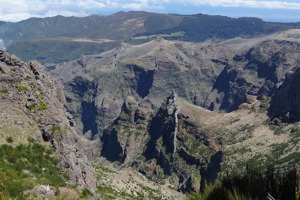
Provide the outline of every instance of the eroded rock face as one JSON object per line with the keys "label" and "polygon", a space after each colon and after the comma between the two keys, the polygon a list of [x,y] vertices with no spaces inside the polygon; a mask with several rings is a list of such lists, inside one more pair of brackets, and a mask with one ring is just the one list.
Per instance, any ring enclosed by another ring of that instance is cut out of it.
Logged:
{"label": "eroded rock face", "polygon": [[[212,156],[221,149],[213,139],[204,132],[200,131],[198,126],[189,121],[189,117],[180,113],[180,107],[178,97],[174,90],[172,95],[167,98],[157,110],[156,113],[152,111],[150,102],[144,101],[139,103],[133,97],[129,97],[124,101],[120,115],[109,128],[107,128],[101,138],[103,145],[101,155],[111,162],[116,162],[122,165],[131,166],[145,175],[154,181],[159,182],[163,180],[168,181],[174,189],[186,192],[189,191],[199,191],[201,185],[207,180],[213,182],[219,170],[221,161],[218,164]],[[202,150],[211,149],[211,154],[203,154],[199,151],[198,147]],[[215,166],[219,166],[217,170]]]}
{"label": "eroded rock face", "polygon": [[300,48],[300,44],[298,42],[292,41],[266,40],[258,44],[251,48],[243,54],[235,56],[227,65],[218,77],[213,87],[212,91],[208,96],[205,102],[205,107],[214,111],[221,111],[230,112],[236,110],[245,100],[246,95],[253,95],[258,96],[260,95],[271,96],[276,88],[276,85],[285,74],[295,67],[299,66],[298,56],[296,52],[299,52]]}
{"label": "eroded rock face", "polygon": [[[75,118],[78,125],[76,128],[90,139],[97,139],[102,136],[104,129],[108,127],[120,114],[124,100],[129,96],[133,97],[137,101],[147,100],[151,101],[155,109],[160,106],[163,99],[171,94],[172,89],[176,90],[180,96],[197,105],[203,105],[205,98],[211,90],[214,80],[224,67],[225,61],[216,58],[215,54],[229,55],[233,55],[231,51],[225,51],[220,45],[220,49],[214,46],[204,44],[202,45],[180,42],[173,42],[162,39],[158,39],[141,45],[136,45],[122,44],[117,48],[99,55],[89,56],[85,56],[81,59],[60,65],[52,72],[54,76],[58,77],[64,84],[67,98],[67,106]],[[90,126],[86,126],[86,122],[91,122]]]}
{"label": "eroded rock face", "polygon": [[103,143],[103,147],[101,151],[101,155],[111,162],[120,161],[118,162],[123,163],[134,162],[135,158],[141,155],[147,138],[147,131],[148,121],[151,115],[151,104],[148,102],[142,102],[138,103],[134,98],[129,96],[126,99],[123,104],[120,116],[114,121],[112,125],[105,130],[101,140]]}
{"label": "eroded rock face", "polygon": [[75,128],[71,126],[72,122],[71,116],[66,112],[65,105],[65,99],[61,85],[54,79],[47,75],[43,68],[39,63],[35,62],[24,63],[17,58],[0,50],[0,84],[1,96],[0,101],[4,104],[12,105],[20,109],[28,118],[32,120],[33,126],[35,123],[39,129],[31,133],[32,139],[38,142],[42,139],[51,143],[53,147],[57,150],[60,156],[60,165],[63,171],[67,172],[72,184],[78,184],[79,188],[87,187],[94,191],[96,187],[96,182],[94,176],[92,167],[88,163],[85,150],[86,146],[88,146],[88,142],[79,136],[76,132]]}
{"label": "eroded rock face", "polygon": [[289,72],[279,84],[278,84],[273,97],[272,98],[270,103],[269,114],[272,118],[278,118],[283,121],[286,122],[298,122],[300,119],[300,92],[299,88],[300,82],[300,68],[298,68],[294,70]]}

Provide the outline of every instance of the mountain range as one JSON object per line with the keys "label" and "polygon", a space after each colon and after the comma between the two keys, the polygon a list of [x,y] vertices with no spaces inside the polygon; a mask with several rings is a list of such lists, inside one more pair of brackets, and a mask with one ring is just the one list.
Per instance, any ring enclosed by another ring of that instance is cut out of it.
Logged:
{"label": "mountain range", "polygon": [[96,54],[117,47],[123,40],[133,44],[142,43],[151,40],[158,35],[170,40],[180,40],[194,42],[200,42],[210,38],[223,39],[228,39],[238,37],[242,37],[246,38],[269,34],[284,30],[295,28],[299,28],[300,23],[277,23],[265,22],[257,18],[238,18],[238,19],[221,16],[213,16],[200,14],[192,15],[158,14],[143,12],[119,12],[108,16],[94,15],[80,18],[76,17],[66,17],[60,16],[45,18],[33,18],[15,23],[0,23],[0,39],[3,40],[8,51],[18,56],[24,60],[29,60],[36,59],[42,63],[60,63],[79,58],[81,55]]}
{"label": "mountain range", "polygon": [[[53,174],[65,174],[61,182],[55,182],[51,179],[43,179],[35,171],[31,168],[8,168],[15,165],[1,164],[14,161],[23,162],[21,158],[8,158],[0,163],[5,171],[0,171],[5,178],[0,179],[0,192],[13,198],[41,196],[47,184],[51,186],[44,198],[59,198],[65,195],[69,198],[114,199],[184,199],[186,193],[204,191],[207,186],[233,174],[242,174],[249,169],[264,172],[271,164],[278,172],[299,169],[300,153],[299,65],[300,39],[299,23],[270,23],[254,18],[233,18],[200,14],[194,15],[156,14],[143,12],[120,12],[109,16],[92,15],[82,18],[60,16],[42,19],[34,18],[16,23],[0,23],[0,36],[8,52],[13,53],[25,60],[36,59],[45,65],[32,61],[24,62],[4,51],[0,51],[0,64],[2,121],[0,147],[4,149],[37,148],[53,149],[54,153],[46,150],[43,155],[57,158],[57,163],[53,160]],[[32,182],[17,193],[12,193],[8,183],[14,180],[24,186],[33,177],[37,177],[37,182]],[[275,196],[279,191],[265,190]],[[35,164],[44,169],[51,170],[40,164]]]}

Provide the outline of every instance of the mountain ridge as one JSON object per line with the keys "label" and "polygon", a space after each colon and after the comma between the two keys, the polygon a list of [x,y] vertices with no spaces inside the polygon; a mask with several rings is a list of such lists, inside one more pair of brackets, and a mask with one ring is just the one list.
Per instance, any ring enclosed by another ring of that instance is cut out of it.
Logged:
{"label": "mountain ridge", "polygon": [[[201,14],[186,15],[162,14],[134,11],[129,12],[120,12],[107,16],[102,16],[94,15],[80,18],[72,17],[64,17],[60,16],[44,18],[37,18],[25,20],[17,23],[7,23],[0,25],[0,37],[4,42],[9,52],[13,53],[25,60],[36,59],[43,63],[60,63],[78,58],[83,54],[93,54],[112,49],[119,45],[122,41],[133,43],[143,43],[148,41],[159,35],[169,40],[179,40],[195,42],[201,42],[207,39],[218,38],[227,39],[237,37],[242,37],[246,38],[273,33],[280,31],[300,27],[299,23],[277,23],[265,22],[257,18],[233,18],[221,16],[213,16]],[[98,43],[87,43],[81,42],[74,43],[73,39],[79,39],[82,38],[96,40],[102,39],[111,41],[102,44]],[[56,46],[57,48],[47,50],[47,46]],[[54,49],[65,49],[56,54]],[[64,46],[59,44],[64,41]],[[76,46],[77,51],[72,50]],[[24,48],[17,48],[21,46]]]}

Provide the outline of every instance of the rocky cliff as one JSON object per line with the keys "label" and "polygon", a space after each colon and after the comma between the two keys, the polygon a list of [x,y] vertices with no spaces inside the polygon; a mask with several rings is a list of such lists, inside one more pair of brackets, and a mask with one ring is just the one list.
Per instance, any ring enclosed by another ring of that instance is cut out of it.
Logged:
{"label": "rocky cliff", "polygon": [[85,186],[94,192],[96,188],[96,183],[93,168],[89,165],[85,150],[89,143],[88,141],[82,138],[76,133],[74,119],[66,110],[65,106],[66,104],[64,92],[59,82],[47,75],[43,67],[38,62],[31,62],[27,63],[23,62],[14,56],[0,50],[0,89],[1,123],[1,144],[4,138],[10,137],[14,144],[21,144],[26,143],[28,138],[35,142],[47,145],[50,144],[57,152],[59,156],[59,165],[62,170],[67,173],[71,184],[77,184],[82,190]]}
{"label": "rocky cliff", "polygon": [[269,110],[269,114],[274,120],[274,118],[278,118],[284,122],[297,122],[300,120],[299,89],[299,82],[300,68],[295,68],[297,69],[292,70],[288,73],[285,76],[277,86],[275,90],[274,95],[271,100]]}
{"label": "rocky cliff", "polygon": [[216,80],[213,87],[212,91],[208,96],[205,102],[205,107],[209,108],[210,110],[230,112],[237,109],[245,100],[246,95],[267,96],[272,96],[276,86],[284,76],[288,72],[294,68],[299,66],[298,55],[300,48],[300,44],[298,40],[293,39],[298,33],[298,31],[294,30],[271,37],[267,38],[245,51],[244,53],[235,55],[227,64]]}
{"label": "rocky cliff", "polygon": [[233,56],[232,52],[225,50],[223,46],[205,44],[197,44],[182,42],[173,42],[167,41],[161,38],[157,39],[145,44],[139,45],[131,45],[123,43],[121,46],[113,50],[94,56],[86,56],[78,60],[57,66],[52,72],[54,76],[58,77],[64,83],[67,99],[67,106],[76,119],[78,130],[91,139],[95,139],[102,135],[104,128],[108,127],[119,115],[121,111],[123,101],[129,96],[133,97],[137,101],[145,100],[150,102],[154,109],[160,106],[162,100],[171,94],[172,89],[176,89],[180,96],[198,105],[203,105],[205,98],[211,91],[214,81],[224,67],[226,61],[220,58]]}
{"label": "rocky cliff", "polygon": [[182,104],[182,100],[178,98],[177,94],[174,90],[173,93],[166,99],[156,112],[153,112],[149,103],[145,102],[137,103],[132,97],[128,97],[124,103],[122,109],[121,114],[109,128],[105,130],[101,138],[103,145],[101,155],[111,162],[119,163],[123,167],[130,166],[139,171],[152,180],[159,183],[168,185],[172,188],[177,190],[186,192],[191,191],[199,191],[201,186],[203,187],[205,181],[214,181],[218,172],[220,171],[220,164],[222,161],[222,156],[218,159],[214,159],[215,155],[222,155],[220,143],[214,139],[212,135],[203,130],[196,124],[189,120],[190,117],[181,112],[181,104],[185,110],[186,106]]}

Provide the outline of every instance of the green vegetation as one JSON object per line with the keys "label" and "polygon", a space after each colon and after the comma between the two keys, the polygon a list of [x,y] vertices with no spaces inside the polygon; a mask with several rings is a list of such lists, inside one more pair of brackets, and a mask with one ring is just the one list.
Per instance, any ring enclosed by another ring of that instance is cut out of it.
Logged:
{"label": "green vegetation", "polygon": [[254,125],[246,124],[240,128],[239,131],[242,132],[249,134],[251,134],[253,131],[255,127]]}
{"label": "green vegetation", "polygon": [[122,197],[122,199],[129,199],[127,200],[136,199],[143,199],[141,198],[135,198],[132,196],[124,192],[119,192],[110,187],[106,186],[98,186],[97,189],[97,193],[100,194],[102,199],[105,200],[113,200],[117,198],[115,197]]}
{"label": "green vegetation", "polygon": [[218,199],[227,200],[247,200],[253,199],[262,200],[267,199],[268,194],[272,195],[276,199],[300,199],[299,188],[300,178],[298,173],[296,169],[292,169],[288,171],[282,172],[276,172],[272,166],[270,166],[263,173],[247,168],[246,172],[242,175],[238,175],[234,174],[225,176],[219,181],[213,185],[206,185],[204,191],[201,193],[192,193],[187,196],[187,200],[214,200]]}
{"label": "green vegetation", "polygon": [[[16,70],[17,69],[13,67],[9,69],[12,71],[15,72]],[[10,57],[9,57],[10,59],[12,58]]]}
{"label": "green vegetation", "polygon": [[40,102],[40,106],[39,104],[38,110],[44,110],[48,109],[48,104],[44,102]]}
{"label": "green vegetation", "polygon": [[9,91],[9,89],[7,88],[3,88],[1,91],[1,93],[8,93]]}
{"label": "green vegetation", "polygon": [[53,155],[53,149],[48,149],[41,145],[36,143],[30,143],[26,145],[20,145],[14,148],[14,147],[7,145],[1,145],[0,148],[0,197],[9,197],[13,199],[22,199],[24,191],[32,188],[36,185],[42,184],[57,187],[66,186],[66,181],[61,173],[60,169],[56,166],[58,161]]}
{"label": "green vegetation", "polygon": [[[107,186],[98,186],[97,189],[97,193],[100,194],[102,199],[105,200],[113,200],[117,198],[118,197],[123,199],[130,200],[134,199],[141,200],[145,197],[144,196],[142,193],[138,192],[136,192],[136,195],[131,195],[123,191],[119,191],[121,192],[115,190],[111,187]],[[141,186],[141,187],[146,194],[147,197],[152,200],[159,200],[163,198],[159,195],[157,190],[152,189],[148,187]]]}
{"label": "green vegetation", "polygon": [[60,128],[58,124],[53,124],[51,128],[52,133],[54,134],[65,135],[67,131],[67,127],[66,126],[62,129]]}
{"label": "green vegetation", "polygon": [[76,42],[71,39],[65,38],[45,38],[47,39],[40,40],[18,41],[9,46],[7,50],[12,53],[16,55],[25,61],[32,60],[37,60],[43,64],[48,63],[61,63],[80,58],[83,55],[92,55],[101,53],[112,49],[118,46],[120,43],[119,41],[105,42],[101,43],[99,42]]}
{"label": "green vegetation", "polygon": [[56,133],[59,129],[59,127],[56,123],[54,126],[53,124],[51,129],[52,133]]}
{"label": "green vegetation", "polygon": [[200,156],[201,153],[201,156],[210,157],[214,152],[214,150],[203,144],[203,142],[190,135],[186,134],[183,135],[184,146],[186,146],[188,151],[189,152],[193,155],[196,156]]}
{"label": "green vegetation", "polygon": [[185,35],[186,34],[182,31],[177,31],[179,32],[175,32],[168,34],[156,34],[145,36],[143,36],[133,37],[133,40],[149,40],[153,39],[157,37],[169,38],[180,37],[184,37]]}
{"label": "green vegetation", "polygon": [[35,112],[37,111],[37,104],[35,103],[33,103],[29,105],[28,104],[27,108],[32,111]]}
{"label": "green vegetation", "polygon": [[6,137],[6,141],[9,143],[13,143],[14,140],[13,139],[10,135],[9,137]]}
{"label": "green vegetation", "polygon": [[29,88],[25,86],[21,85],[18,86],[18,91],[21,92],[25,91],[29,91]]}
{"label": "green vegetation", "polygon": [[84,199],[85,199],[91,196],[92,194],[89,189],[85,188],[84,188],[81,193],[80,197]]}
{"label": "green vegetation", "polygon": [[[44,100],[45,97],[44,94],[41,94],[37,95],[36,93],[35,97],[41,100]],[[38,89],[39,89],[39,88],[38,87]]]}
{"label": "green vegetation", "polygon": [[33,90],[37,89],[37,84],[33,82],[30,82],[30,85]]}

